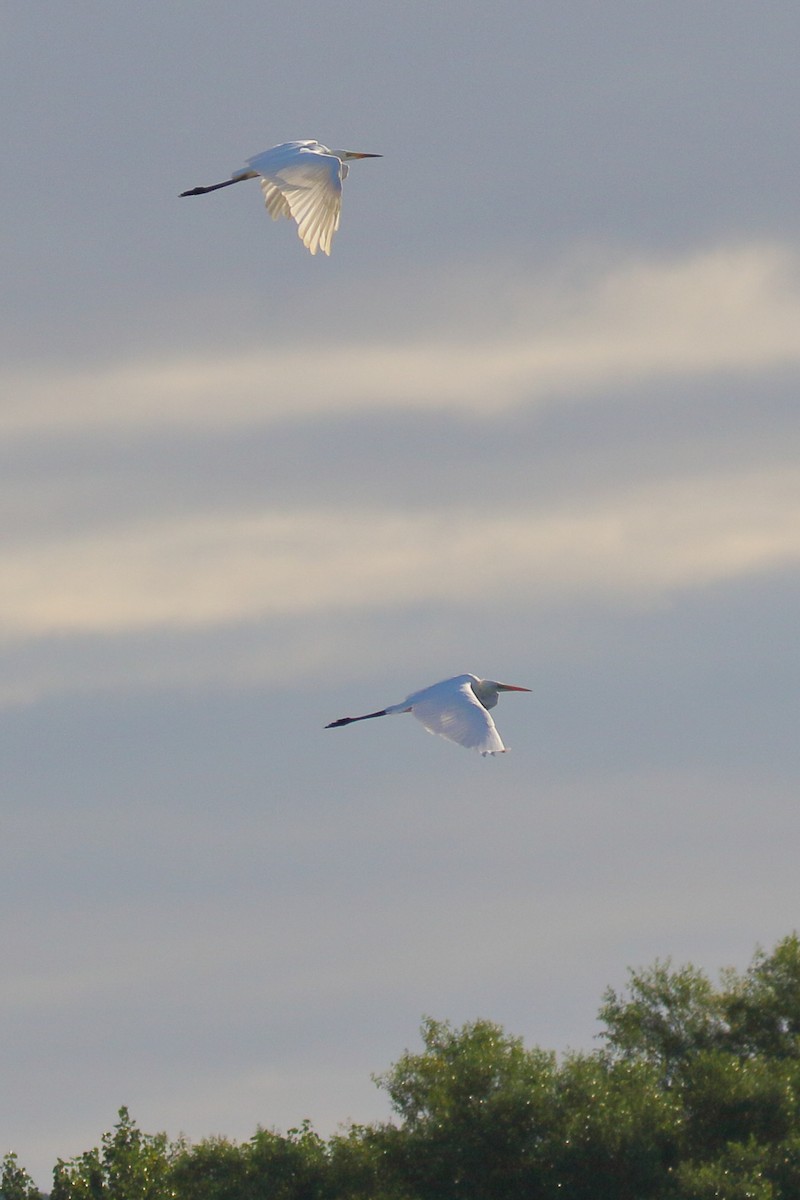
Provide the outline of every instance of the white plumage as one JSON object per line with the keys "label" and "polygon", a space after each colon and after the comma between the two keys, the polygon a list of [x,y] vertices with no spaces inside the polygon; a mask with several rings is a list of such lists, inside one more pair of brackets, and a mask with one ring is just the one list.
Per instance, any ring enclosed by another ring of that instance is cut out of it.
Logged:
{"label": "white plumage", "polygon": [[348,173],[347,160],[376,157],[381,155],[347,151],[334,151],[316,141],[295,141],[281,144],[248,159],[247,167],[233,173],[230,179],[218,184],[198,187],[185,192],[181,196],[198,195],[259,176],[267,210],[274,220],[283,217],[295,219],[300,239],[313,256],[320,248],[326,255],[330,254],[333,234],[339,227],[341,205],[342,183]]}
{"label": "white plumage", "polygon": [[466,747],[474,749],[484,756],[505,752],[505,747],[488,710],[496,706],[500,691],[519,691],[528,692],[532,689],[482,679],[470,674],[462,674],[410,694],[402,703],[358,717],[346,717],[330,723],[326,728],[335,728],[354,722],[386,715],[411,712],[430,733],[437,734]]}

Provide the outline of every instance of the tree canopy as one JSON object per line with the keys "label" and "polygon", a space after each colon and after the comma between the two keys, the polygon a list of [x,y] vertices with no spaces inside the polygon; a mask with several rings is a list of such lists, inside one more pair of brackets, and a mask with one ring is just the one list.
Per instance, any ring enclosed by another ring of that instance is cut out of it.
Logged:
{"label": "tree canopy", "polygon": [[[800,939],[793,933],[768,953],[758,950],[746,971],[724,970],[716,985],[698,968],[662,962],[630,973],[625,991],[607,990],[600,1011],[602,1045],[593,1052],[557,1054],[524,1043],[486,1019],[460,1026],[429,1018],[422,1023],[422,1050],[406,1052],[375,1080],[390,1098],[395,1119],[381,1124],[353,1127],[325,1141],[307,1123],[284,1134],[261,1128],[244,1144],[218,1137],[191,1144],[141,1132],[124,1107],[99,1146],[55,1167],[51,1200],[374,1200],[659,1200],[795,1200],[800,1194]],[[31,1200],[39,1194],[12,1152],[3,1161],[0,1194],[6,1200]]]}

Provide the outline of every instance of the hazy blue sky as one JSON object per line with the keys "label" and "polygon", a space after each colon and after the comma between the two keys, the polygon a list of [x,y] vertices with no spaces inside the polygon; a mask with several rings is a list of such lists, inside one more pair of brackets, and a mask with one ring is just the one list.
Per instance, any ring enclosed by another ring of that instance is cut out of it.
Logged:
{"label": "hazy blue sky", "polygon": [[[124,1103],[145,1130],[248,1138],[258,1123],[285,1129],[307,1116],[326,1134],[341,1121],[382,1119],[388,1108],[369,1077],[417,1043],[420,1017],[495,1019],[533,1045],[592,1047],[602,989],[657,957],[737,967],[798,925],[798,583],[800,579],[800,137],[799,12],[795,3],[690,2],[398,3],[12,3],[0,15],[6,171],[3,242],[1,653],[3,1141],[46,1187],[54,1161],[93,1146]],[[291,225],[268,220],[256,183],[185,201],[182,189],[221,178],[272,143],[304,137],[385,156],[352,166],[332,258],[308,256]],[[532,695],[503,697],[496,717],[511,754],[488,761],[428,735],[408,717],[326,732],[326,721],[399,701],[407,692],[463,670],[532,687]]]}

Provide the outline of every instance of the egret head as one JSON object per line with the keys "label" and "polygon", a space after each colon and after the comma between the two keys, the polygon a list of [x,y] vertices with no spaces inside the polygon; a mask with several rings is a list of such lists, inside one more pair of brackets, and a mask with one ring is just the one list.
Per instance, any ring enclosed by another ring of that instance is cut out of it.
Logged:
{"label": "egret head", "polygon": [[513,691],[530,692],[531,689],[515,685],[509,685],[491,680],[477,680],[472,683],[472,688],[480,702],[486,709],[495,707],[498,701],[498,693],[506,691]]}

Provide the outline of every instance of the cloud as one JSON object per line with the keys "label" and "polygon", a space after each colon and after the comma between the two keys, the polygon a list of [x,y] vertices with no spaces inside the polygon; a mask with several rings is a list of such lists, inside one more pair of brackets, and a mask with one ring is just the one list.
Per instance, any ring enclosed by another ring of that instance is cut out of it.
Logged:
{"label": "cloud", "polygon": [[129,525],[22,546],[7,553],[0,570],[0,619],[9,639],[62,634],[108,634],[158,628],[190,629],[264,617],[399,608],[426,600],[460,606],[512,597],[515,604],[547,603],[577,595],[614,596],[639,601],[796,562],[800,557],[800,482],[794,470],[747,471],[632,487],[582,507],[531,505],[510,512],[444,507],[430,513],[336,509],[196,514]]}
{"label": "cloud", "polygon": [[[399,338],[391,345],[368,339],[340,346],[277,347],[155,364],[135,362],[92,372],[28,372],[5,409],[7,530],[0,568],[4,703],[16,704],[56,691],[224,679],[251,680],[311,674],[353,652],[355,623],[378,646],[386,641],[386,621],[409,626],[425,608],[433,621],[464,631],[455,615],[543,613],[568,605],[649,606],[684,590],[791,568],[800,558],[800,491],[787,428],[762,430],[761,408],[741,374],[790,371],[800,358],[798,264],[787,248],[754,245],[666,261],[591,265],[566,263],[502,296],[487,285],[470,304],[465,333]],[[552,424],[522,412],[530,404],[551,405]],[[676,409],[669,381],[686,377]],[[516,406],[519,419],[482,423]],[[731,374],[737,375],[738,406],[729,395]]]}
{"label": "cloud", "polygon": [[[713,372],[750,371],[800,363],[800,279],[797,257],[789,247],[770,243],[718,249],[676,259],[594,264],[562,263],[506,296],[497,273],[455,282],[456,292],[469,287],[479,296],[463,333],[442,332],[450,323],[431,312],[427,337],[365,338],[327,343],[317,337],[289,345],[149,361],[145,359],[80,370],[30,369],[5,373],[4,391],[10,398],[0,419],[6,437],[48,431],[259,425],[336,413],[370,412],[395,406],[446,409],[490,418],[514,406],[588,394],[659,378]],[[497,310],[507,313],[512,332],[497,328]],[[391,300],[383,323],[395,321]],[[423,310],[430,302],[424,296],[416,301]]]}

